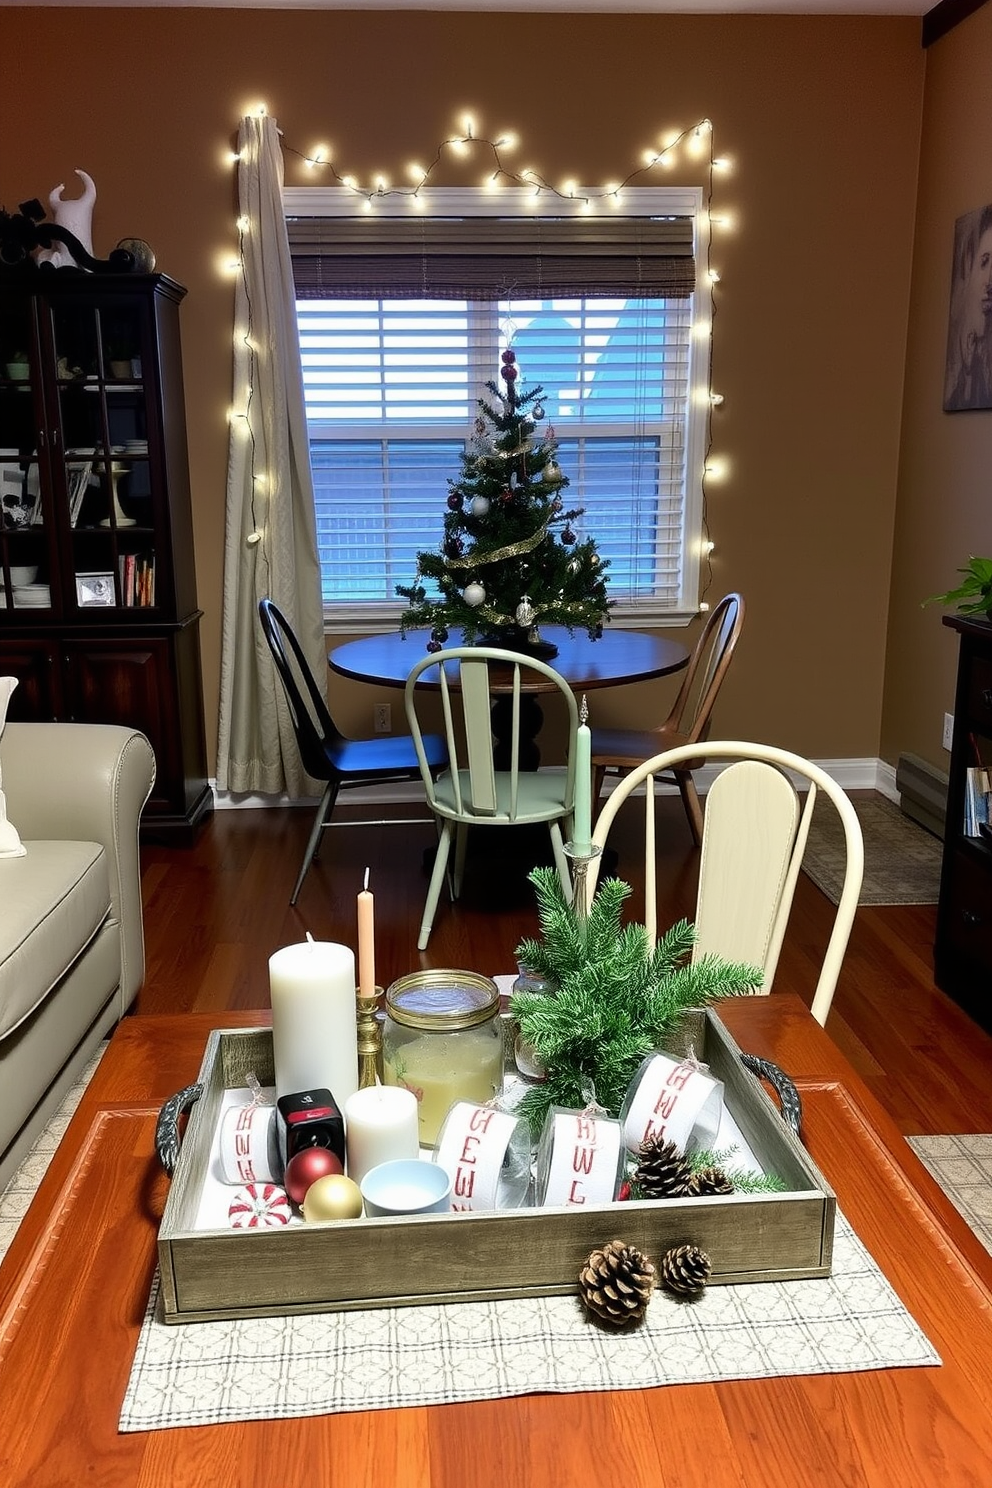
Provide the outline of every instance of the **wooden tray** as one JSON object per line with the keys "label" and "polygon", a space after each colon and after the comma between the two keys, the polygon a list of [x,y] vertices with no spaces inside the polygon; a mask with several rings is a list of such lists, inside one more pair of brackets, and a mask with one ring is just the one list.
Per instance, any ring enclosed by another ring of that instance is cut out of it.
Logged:
{"label": "wooden tray", "polygon": [[176,1163],[158,1239],[164,1321],[174,1323],[242,1317],[571,1293],[580,1268],[593,1249],[616,1237],[658,1260],[670,1246],[691,1241],[705,1249],[713,1263],[712,1283],[772,1281],[830,1274],[836,1198],[760,1084],[741,1062],[738,1046],[710,1010],[685,1031],[697,1055],[724,1084],[725,1103],[761,1167],[786,1182],[788,1192],[602,1205],[343,1221],[259,1231],[195,1230],[197,1208],[225,1090],[243,1087],[250,1071],[265,1085],[274,1083],[271,1030],[218,1030],[210,1035],[198,1079],[201,1087]]}

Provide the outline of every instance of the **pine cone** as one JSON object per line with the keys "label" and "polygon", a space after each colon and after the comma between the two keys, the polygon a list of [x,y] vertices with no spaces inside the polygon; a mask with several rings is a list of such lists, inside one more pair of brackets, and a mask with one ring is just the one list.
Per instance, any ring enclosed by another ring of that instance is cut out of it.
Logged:
{"label": "pine cone", "polygon": [[625,1327],[640,1321],[645,1313],[656,1281],[656,1271],[652,1262],[634,1247],[627,1246],[621,1240],[612,1240],[601,1249],[592,1252],[579,1274],[579,1292],[585,1307],[602,1321],[615,1327]]}
{"label": "pine cone", "polygon": [[692,1197],[701,1197],[734,1193],[734,1186],[721,1167],[707,1167],[694,1172],[688,1181],[687,1194]]}
{"label": "pine cone", "polygon": [[633,1175],[633,1180],[643,1198],[654,1199],[681,1197],[686,1194],[691,1171],[682,1153],[675,1143],[658,1138],[643,1143],[640,1149],[638,1164]]}
{"label": "pine cone", "polygon": [[660,1264],[660,1278],[662,1285],[672,1292],[684,1296],[696,1295],[704,1290],[712,1271],[712,1264],[708,1255],[695,1245],[689,1244],[667,1250]]}

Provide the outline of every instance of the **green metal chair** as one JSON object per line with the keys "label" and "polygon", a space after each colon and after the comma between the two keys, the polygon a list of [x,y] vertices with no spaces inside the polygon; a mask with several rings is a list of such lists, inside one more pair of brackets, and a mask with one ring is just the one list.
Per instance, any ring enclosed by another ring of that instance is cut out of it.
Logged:
{"label": "green metal chair", "polygon": [[[564,678],[544,662],[498,648],[475,646],[448,649],[425,657],[410,671],[403,698],[429,805],[439,826],[439,841],[418,941],[419,951],[427,947],[452,844],[455,848],[451,893],[456,900],[461,891],[468,827],[527,825],[544,822],[548,824],[557,871],[567,896],[572,897],[571,876],[563,845],[562,822],[571,830],[575,775],[575,743],[578,720],[576,699]],[[534,691],[562,694],[568,714],[569,741],[565,765],[530,771],[521,768],[521,701]],[[419,713],[427,694],[440,698],[449,764],[434,780]],[[510,703],[509,768],[497,768],[491,722],[491,706],[497,697]]]}

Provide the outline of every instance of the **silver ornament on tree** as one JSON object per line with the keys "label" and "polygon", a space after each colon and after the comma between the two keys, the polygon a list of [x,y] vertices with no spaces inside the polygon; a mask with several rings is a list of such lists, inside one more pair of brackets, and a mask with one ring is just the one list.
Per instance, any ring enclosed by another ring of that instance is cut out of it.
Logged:
{"label": "silver ornament on tree", "polygon": [[561,480],[561,471],[560,467],[554,459],[549,459],[545,465],[542,474],[542,478],[545,482],[552,483]]}
{"label": "silver ornament on tree", "polygon": [[463,598],[466,604],[473,608],[481,606],[484,602],[486,597],[486,593],[483,586],[475,580],[466,586],[463,592]]}
{"label": "silver ornament on tree", "polygon": [[534,405],[532,412],[532,416],[535,421],[542,421],[545,417],[545,410],[542,404],[538,403]]}
{"label": "silver ornament on tree", "polygon": [[471,507],[472,515],[476,517],[483,517],[488,514],[490,507],[490,503],[488,497],[482,495],[478,495],[472,498]]}
{"label": "silver ornament on tree", "polygon": [[524,628],[528,628],[533,624],[535,617],[535,612],[528,596],[523,595],[515,611],[515,618],[518,624]]}

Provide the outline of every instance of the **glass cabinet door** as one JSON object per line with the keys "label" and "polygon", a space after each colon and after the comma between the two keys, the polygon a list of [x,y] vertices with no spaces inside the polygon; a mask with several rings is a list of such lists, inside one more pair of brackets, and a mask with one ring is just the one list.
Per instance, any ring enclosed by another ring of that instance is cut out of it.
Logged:
{"label": "glass cabinet door", "polygon": [[105,306],[54,303],[51,317],[61,452],[53,478],[68,527],[69,570],[66,603],[81,608],[147,608],[154,605],[155,538],[152,516],[146,395],[142,366],[143,305],[130,302]]}
{"label": "glass cabinet door", "polygon": [[36,411],[36,382],[39,370],[30,302],[26,299],[0,307],[0,609],[51,606],[49,543],[52,534],[46,531],[40,463],[37,445],[41,416]]}

